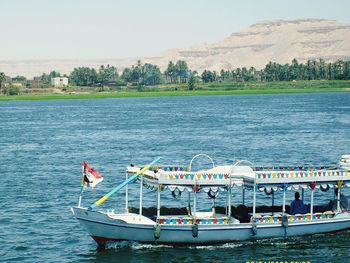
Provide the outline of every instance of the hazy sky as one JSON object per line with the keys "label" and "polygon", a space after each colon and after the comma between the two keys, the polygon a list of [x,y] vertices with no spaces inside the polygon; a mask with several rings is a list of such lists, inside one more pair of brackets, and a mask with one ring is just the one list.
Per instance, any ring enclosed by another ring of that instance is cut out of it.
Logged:
{"label": "hazy sky", "polygon": [[346,0],[216,0],[143,0],[126,0],[122,1],[112,0],[0,0],[0,26],[1,30],[0,43],[0,60],[25,59],[65,58],[82,59],[137,57],[158,55],[170,48],[179,47],[188,47],[201,42],[211,42],[222,39],[233,33],[241,30],[258,21],[265,20],[311,18],[321,18],[334,19],[344,23],[350,23],[350,1]]}

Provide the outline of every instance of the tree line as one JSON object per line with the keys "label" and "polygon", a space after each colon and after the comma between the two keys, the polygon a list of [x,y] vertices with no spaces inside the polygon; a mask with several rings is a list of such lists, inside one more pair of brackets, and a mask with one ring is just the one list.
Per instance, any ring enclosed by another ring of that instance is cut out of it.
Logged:
{"label": "tree line", "polygon": [[345,61],[339,60],[335,62],[326,63],[323,59],[315,60],[309,60],[305,63],[300,63],[294,58],[290,64],[279,64],[274,62],[270,62],[261,70],[257,70],[253,67],[248,68],[244,67],[234,69],[229,71],[221,70],[219,74],[209,71],[204,71],[202,74],[202,79],[204,82],[208,82],[220,80],[225,81],[235,81],[239,82],[254,81],[260,82],[279,81],[306,80],[350,80],[350,61]]}
{"label": "tree line", "polygon": [[84,67],[75,68],[71,73],[69,77],[71,83],[81,86],[106,85],[110,84],[111,85],[115,84],[124,85],[128,84],[139,86],[156,85],[166,83],[187,83],[191,74],[196,74],[196,71],[192,72],[185,61],[181,61],[174,62],[170,61],[166,70],[162,73],[159,66],[148,63],[142,63],[139,60],[136,64],[124,69],[120,75],[115,67],[109,65],[105,66],[101,66],[97,72],[94,68]]}
{"label": "tree line", "polygon": [[167,67],[163,73],[161,71],[158,66],[147,63],[143,64],[139,61],[130,68],[125,68],[119,77],[116,68],[108,66],[106,67],[101,66],[98,72],[93,69],[87,68],[78,68],[74,69],[70,76],[70,80],[75,84],[85,86],[100,83],[105,84],[109,81],[118,80],[125,84],[129,83],[133,85],[156,85],[164,83],[169,83],[173,84],[182,83],[189,83],[190,78],[192,88],[194,81],[212,82],[219,81],[225,81],[246,82],[253,81],[258,82],[281,81],[304,80],[350,80],[350,61],[339,61],[326,63],[323,59],[315,60],[309,60],[305,63],[300,63],[294,58],[291,63],[281,64],[273,62],[269,62],[263,69],[259,70],[253,67],[241,67],[230,70],[222,70],[219,72],[209,70],[205,70],[199,75],[196,71],[192,71],[188,66],[186,61],[169,62]]}
{"label": "tree line", "polygon": [[[116,67],[108,65],[102,65],[97,69],[86,67],[79,67],[74,69],[69,76],[62,75],[69,78],[70,83],[80,86],[106,86],[111,85],[124,86],[128,84],[140,87],[151,85],[157,85],[165,83],[177,84],[178,83],[187,83],[189,89],[194,89],[197,81],[209,82],[222,81],[247,82],[251,81],[258,82],[281,81],[304,80],[350,80],[350,61],[344,61],[340,60],[328,63],[321,59],[317,60],[309,60],[305,63],[300,63],[294,58],[291,63],[281,64],[273,62],[269,62],[263,69],[258,70],[253,67],[242,67],[229,70],[222,70],[219,72],[208,70],[204,70],[200,75],[195,71],[191,70],[186,62],[181,60],[174,62],[170,61],[163,73],[158,66],[148,63],[142,63],[139,61],[133,66],[124,69],[120,75],[119,74]],[[48,74],[44,73],[40,76],[33,78],[49,86],[52,78],[62,76],[58,71],[52,71]],[[0,93],[1,91],[1,85],[6,79],[5,73],[0,73]],[[13,77],[11,81],[26,81],[26,78],[22,76]]]}

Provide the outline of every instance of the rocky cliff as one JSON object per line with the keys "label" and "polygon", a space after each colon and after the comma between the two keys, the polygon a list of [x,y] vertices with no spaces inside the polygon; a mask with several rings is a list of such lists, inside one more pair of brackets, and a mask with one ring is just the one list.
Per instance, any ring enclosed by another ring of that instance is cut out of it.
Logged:
{"label": "rocky cliff", "polygon": [[241,32],[234,33],[225,39],[214,43],[197,45],[187,49],[174,49],[167,52],[158,58],[149,59],[148,61],[155,63],[164,68],[169,60],[186,60],[189,64],[190,68],[200,71],[207,69],[213,70],[228,69],[245,66],[248,67],[253,66],[257,68],[261,68],[270,61],[281,63],[290,63],[294,57],[301,62],[311,59],[317,59],[321,58],[327,61],[334,61],[338,59],[350,60],[350,25],[339,24],[337,21],[320,19],[304,19],[300,20],[287,21],[283,20],[260,22],[253,25]]}

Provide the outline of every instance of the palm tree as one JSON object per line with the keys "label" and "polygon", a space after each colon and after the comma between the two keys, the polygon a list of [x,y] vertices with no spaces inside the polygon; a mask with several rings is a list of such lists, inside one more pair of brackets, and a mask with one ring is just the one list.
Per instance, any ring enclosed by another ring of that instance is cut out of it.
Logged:
{"label": "palm tree", "polygon": [[0,72],[0,96],[2,93],[2,88],[1,90],[2,86],[2,82],[4,82],[6,78],[5,74],[2,72]]}

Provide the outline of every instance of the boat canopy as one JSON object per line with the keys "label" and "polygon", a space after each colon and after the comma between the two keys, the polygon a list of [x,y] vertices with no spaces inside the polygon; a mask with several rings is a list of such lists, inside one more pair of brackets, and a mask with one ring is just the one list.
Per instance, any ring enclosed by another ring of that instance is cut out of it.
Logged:
{"label": "boat canopy", "polygon": [[[254,178],[254,172],[252,168],[248,166],[242,166],[226,165],[224,166],[217,166],[210,169],[191,172],[186,169],[167,169],[165,170],[152,167],[144,173],[144,184],[151,188],[157,187],[161,184],[164,189],[169,188],[172,192],[176,189],[180,190],[181,192],[185,190],[191,192],[195,186],[198,186],[206,192],[210,191],[216,192],[220,190],[223,191],[227,186],[232,185],[243,186],[244,182],[243,176],[248,175]],[[132,174],[138,171],[141,167],[127,167],[127,172]],[[233,179],[233,175],[238,176]]]}
{"label": "boat canopy", "polygon": [[[188,171],[187,166],[171,166],[162,166],[152,167],[144,173],[144,184],[149,187],[154,188],[160,185],[173,191],[176,189],[192,191],[194,186],[198,186],[207,192],[211,190],[215,192],[225,189],[230,186],[243,186],[247,188],[252,188],[255,184],[258,190],[263,191],[281,191],[285,187],[289,190],[294,190],[310,188],[317,188],[326,189],[345,186],[350,187],[350,170],[345,169],[334,166],[283,166],[255,167],[247,165],[230,165],[216,166],[210,169],[195,171]],[[134,166],[132,167],[127,167],[127,172],[133,174],[137,172],[141,167]]]}
{"label": "boat canopy", "polygon": [[258,190],[266,190],[273,189],[274,191],[283,190],[283,187],[287,187],[288,190],[297,190],[300,188],[306,189],[307,188],[317,188],[326,189],[335,187],[341,187],[345,186],[350,187],[350,171],[345,169],[338,168],[326,167],[322,169],[316,169],[312,167],[309,169],[287,170],[274,170],[274,169],[255,171],[255,182],[258,186]]}

